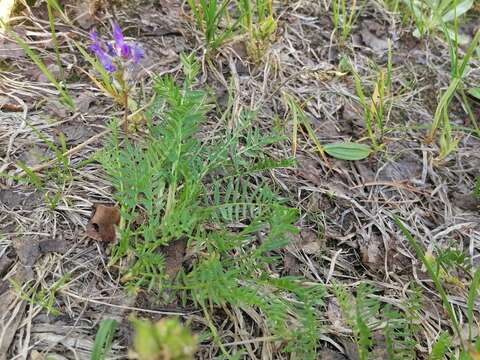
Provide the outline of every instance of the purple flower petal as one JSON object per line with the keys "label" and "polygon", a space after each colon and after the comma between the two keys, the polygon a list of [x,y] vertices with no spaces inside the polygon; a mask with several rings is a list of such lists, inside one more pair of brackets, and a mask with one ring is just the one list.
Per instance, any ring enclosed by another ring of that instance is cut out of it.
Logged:
{"label": "purple flower petal", "polygon": [[97,56],[100,62],[105,69],[106,70],[111,73],[115,71],[116,69],[115,65],[113,63],[111,58],[106,54],[102,51],[100,52],[102,53],[97,54]]}
{"label": "purple flower petal", "polygon": [[129,59],[131,58],[132,52],[131,48],[130,46],[126,44],[122,44],[119,50],[121,57],[128,60]]}
{"label": "purple flower petal", "polygon": [[92,43],[89,48],[95,55],[107,72],[113,72],[117,70],[116,57],[121,58],[124,62],[121,63],[126,65],[131,59],[134,64],[137,64],[145,55],[144,51],[136,44],[129,44],[125,43],[122,31],[118,23],[112,21],[112,33],[114,41],[103,43],[100,40],[96,31],[91,31],[90,36]]}
{"label": "purple flower petal", "polygon": [[96,56],[101,50],[100,45],[95,43],[89,46],[90,51],[94,53]]}
{"label": "purple flower petal", "polygon": [[143,58],[145,54],[138,44],[135,44],[134,48],[133,46],[133,62],[136,64],[138,64],[140,60],[141,59]]}
{"label": "purple flower petal", "polygon": [[99,43],[98,35],[95,30],[90,32],[90,37],[93,42],[91,46],[90,44],[90,49],[95,55],[99,55],[97,54],[102,51],[100,41]]}
{"label": "purple flower petal", "polygon": [[120,27],[117,22],[113,22],[112,25],[112,33],[115,43],[117,49],[120,49],[121,47],[124,43],[124,39],[121,28]]}
{"label": "purple flower petal", "polygon": [[92,30],[89,34],[92,41],[96,43],[99,41],[97,32],[94,30]]}
{"label": "purple flower petal", "polygon": [[107,53],[111,56],[115,56],[116,54],[116,52],[113,44],[111,43],[106,43],[107,49]]}

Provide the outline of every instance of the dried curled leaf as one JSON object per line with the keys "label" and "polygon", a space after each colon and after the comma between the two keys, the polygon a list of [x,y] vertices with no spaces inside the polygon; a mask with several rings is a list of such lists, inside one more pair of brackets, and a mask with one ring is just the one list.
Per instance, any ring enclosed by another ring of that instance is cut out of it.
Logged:
{"label": "dried curled leaf", "polygon": [[94,207],[91,218],[87,226],[87,230],[86,232],[87,236],[95,240],[102,241],[114,241],[116,237],[115,228],[114,226],[119,224],[120,218],[120,212],[118,208],[114,206],[108,206],[100,204],[96,204]]}

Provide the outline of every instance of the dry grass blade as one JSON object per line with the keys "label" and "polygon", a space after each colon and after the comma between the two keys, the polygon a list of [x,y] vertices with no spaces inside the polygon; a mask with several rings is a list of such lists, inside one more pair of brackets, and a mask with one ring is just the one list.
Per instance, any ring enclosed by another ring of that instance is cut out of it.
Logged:
{"label": "dry grass blade", "polygon": [[[456,30],[478,45],[480,33],[474,31],[475,7],[447,25],[444,32],[425,29],[417,40],[409,23],[422,27],[402,3],[329,1],[256,2],[265,15],[241,18],[237,2],[187,1],[168,0],[161,3],[107,4],[88,14],[88,23],[81,20],[88,10],[84,3],[49,1],[17,8],[14,29],[19,45],[0,39],[0,359],[47,356],[69,359],[98,357],[112,340],[108,358],[126,358],[133,333],[127,324],[132,313],[155,320],[178,316],[200,341],[195,356],[200,359],[242,356],[255,359],[373,358],[430,359],[433,353],[456,358],[462,351],[476,357],[470,346],[477,339],[480,233],[478,198],[473,195],[480,182],[480,142],[475,122],[480,106],[474,94],[480,80],[477,51],[444,37]],[[124,43],[141,47],[146,53],[139,66],[128,69],[127,83],[132,85],[131,99],[139,109],[128,116],[129,134],[121,133],[124,100],[112,74],[108,73],[86,48],[87,30],[95,27],[101,35],[113,18],[124,28]],[[93,204],[117,204],[121,210],[109,219],[90,219]],[[8,282],[24,269],[28,280],[11,289]],[[99,329],[97,346],[94,341],[101,319],[113,319]],[[61,105],[60,100],[78,106],[75,112]],[[200,119],[195,111],[200,101],[205,107]],[[118,131],[106,126],[117,117]],[[116,148],[119,157],[104,157]],[[203,17],[201,3],[210,13]],[[44,254],[49,248],[65,249]],[[403,220],[398,226],[392,216]]]}

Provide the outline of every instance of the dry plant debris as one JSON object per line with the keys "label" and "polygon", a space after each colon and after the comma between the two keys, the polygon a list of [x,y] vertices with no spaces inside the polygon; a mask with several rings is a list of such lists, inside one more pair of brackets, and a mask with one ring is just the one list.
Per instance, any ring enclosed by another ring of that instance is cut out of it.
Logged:
{"label": "dry plant debris", "polygon": [[[321,286],[325,294],[311,305],[320,326],[315,344],[316,359],[364,359],[351,326],[358,319],[349,304],[364,306],[358,294],[363,292],[380,307],[368,315],[370,359],[387,359],[388,315],[396,324],[406,320],[415,343],[412,359],[428,359],[434,345],[447,334],[452,353],[459,352],[463,345],[427,270],[392,218],[399,217],[436,267],[465,343],[469,337],[469,305],[476,319],[480,312],[478,299],[469,303],[468,287],[479,264],[480,238],[480,199],[471,195],[480,173],[480,141],[474,125],[480,114],[480,102],[467,91],[480,85],[480,60],[476,49],[464,79],[465,99],[460,91],[449,101],[450,130],[458,142],[456,149],[440,160],[441,141],[424,142],[442,94],[448,89],[452,73],[449,48],[440,28],[421,38],[412,36],[418,23],[384,5],[395,1],[358,1],[350,35],[343,39],[334,23],[331,2],[309,1],[272,2],[277,27],[253,28],[244,34],[232,36],[214,50],[205,47],[205,34],[186,5],[172,0],[157,2],[62,1],[63,15],[58,13],[54,22],[62,67],[58,67],[45,1],[25,2],[18,10],[13,28],[58,79],[65,75],[65,84],[76,108],[64,107],[55,88],[20,45],[3,33],[0,39],[0,359],[28,358],[89,359],[100,320],[114,317],[120,324],[112,343],[111,357],[126,358],[135,338],[128,320],[131,313],[156,320],[176,314],[198,336],[197,359],[212,359],[228,352],[250,359],[306,359],[298,348],[287,353],[287,339],[272,335],[271,319],[257,307],[201,302],[180,291],[124,282],[124,272],[135,266],[133,247],[113,264],[122,231],[139,232],[146,223],[144,193],[140,192],[134,207],[141,216],[133,220],[120,218],[120,203],[104,168],[97,162],[99,153],[110,145],[111,119],[124,117],[124,111],[92,83],[93,71],[74,43],[89,46],[88,32],[94,28],[106,39],[113,19],[119,22],[128,41],[135,40],[146,52],[141,68],[132,75],[139,86],[132,98],[137,104],[145,104],[154,92],[155,76],[172,75],[180,85],[186,76],[181,70],[182,54],[194,53],[201,66],[193,88],[206,89],[215,97],[195,138],[206,148],[240,129],[250,109],[255,113],[250,132],[228,154],[229,161],[202,180],[218,184],[219,199],[227,198],[237,188],[245,200],[267,195],[256,190],[266,184],[277,192],[299,215],[287,247],[264,250],[268,278],[276,281],[289,274],[307,286]],[[211,246],[219,224],[210,219],[191,237],[179,236],[171,229],[172,238],[147,254],[165,266],[165,285],[171,280],[181,288],[199,262],[208,258],[214,286],[223,279],[217,273],[218,249],[231,244],[218,242]],[[230,188],[220,181],[228,178],[236,155],[245,155],[237,165],[252,155],[246,143],[256,136],[261,139],[273,135],[283,140],[269,142],[259,151],[273,160],[295,158],[295,164],[247,174]],[[380,112],[384,104],[383,127],[374,129],[381,146],[365,159],[351,162],[320,156],[319,145],[350,142],[372,145],[365,119]],[[270,226],[264,224],[231,248],[231,268],[249,261],[250,250],[262,248]],[[215,216],[223,219],[224,231],[236,235],[252,227],[250,214],[258,208],[222,208]],[[278,303],[292,305],[277,320],[294,328],[300,323],[293,313],[303,302],[284,289],[276,291]],[[480,12],[477,3],[460,22],[461,35],[473,40]],[[142,123],[126,138],[120,136],[120,144],[140,144],[152,134]],[[262,55],[253,60],[245,45],[253,39],[261,43]],[[380,101],[379,84],[386,81],[390,62],[391,82]],[[304,116],[293,117],[286,94],[296,103]],[[265,298],[271,293],[271,285],[257,287],[258,296]],[[96,241],[83,241],[86,237],[108,244],[112,251],[105,253]],[[352,69],[356,71],[366,99],[364,105]],[[213,184],[202,196],[215,202]],[[242,280],[240,287],[246,295],[250,281]],[[463,58],[468,48],[461,45],[458,51]],[[29,288],[35,288],[37,296],[27,297]],[[187,184],[180,183],[175,191],[182,192]],[[479,355],[471,349],[470,356],[475,360]],[[471,336],[479,335],[475,325]],[[160,112],[166,104],[157,103]]]}
{"label": "dry plant debris", "polygon": [[96,204],[94,207],[91,218],[87,226],[87,230],[86,232],[87,236],[95,240],[112,242],[116,239],[115,225],[118,225],[120,221],[120,212],[118,208],[114,206],[108,206],[101,204]]}

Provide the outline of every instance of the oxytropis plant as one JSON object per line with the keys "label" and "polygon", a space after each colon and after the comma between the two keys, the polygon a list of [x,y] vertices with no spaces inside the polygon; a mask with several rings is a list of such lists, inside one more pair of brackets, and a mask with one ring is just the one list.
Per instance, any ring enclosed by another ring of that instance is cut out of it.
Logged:
{"label": "oxytropis plant", "polygon": [[138,44],[134,43],[127,43],[124,38],[121,28],[117,23],[112,22],[112,34],[113,40],[106,42],[102,42],[95,30],[90,31],[90,36],[92,43],[89,48],[95,55],[100,63],[101,67],[97,67],[102,76],[102,82],[96,81],[97,85],[125,108],[123,123],[126,131],[128,130],[128,111],[135,111],[138,107],[136,102],[129,98],[133,86],[132,75],[140,61],[144,56],[144,52]]}

